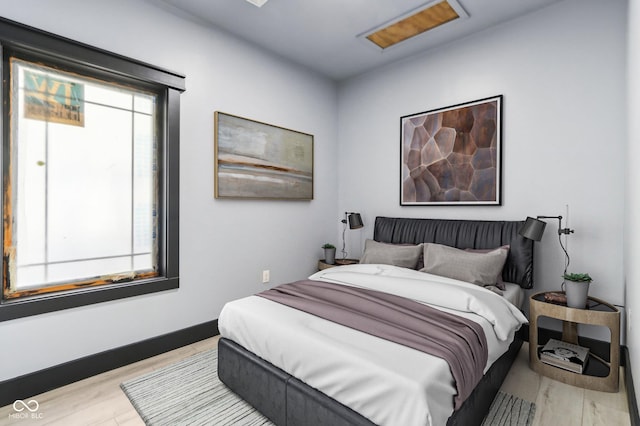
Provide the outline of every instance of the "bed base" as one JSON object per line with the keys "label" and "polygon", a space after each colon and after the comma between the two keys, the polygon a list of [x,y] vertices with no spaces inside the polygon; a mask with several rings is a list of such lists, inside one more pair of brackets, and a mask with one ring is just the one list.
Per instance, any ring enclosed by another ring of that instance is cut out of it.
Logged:
{"label": "bed base", "polygon": [[[221,338],[218,344],[218,373],[220,380],[234,392],[279,426],[318,426],[322,425],[341,426],[376,426],[370,420],[255,355],[229,339]],[[517,355],[522,344],[522,340],[516,337],[508,349],[491,367],[466,401],[448,420],[447,426],[467,426],[480,425],[488,412],[489,408]]]}

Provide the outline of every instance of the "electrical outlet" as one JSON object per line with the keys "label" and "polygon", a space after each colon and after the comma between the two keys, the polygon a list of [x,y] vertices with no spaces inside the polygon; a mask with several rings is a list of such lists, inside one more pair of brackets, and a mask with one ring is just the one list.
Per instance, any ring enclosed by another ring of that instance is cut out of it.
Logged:
{"label": "electrical outlet", "polygon": [[270,270],[263,270],[262,273],[262,283],[269,283],[270,279]]}

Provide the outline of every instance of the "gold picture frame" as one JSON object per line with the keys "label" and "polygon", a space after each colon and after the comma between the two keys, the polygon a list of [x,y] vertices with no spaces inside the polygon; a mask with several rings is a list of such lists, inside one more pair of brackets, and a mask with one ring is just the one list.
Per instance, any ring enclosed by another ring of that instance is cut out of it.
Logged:
{"label": "gold picture frame", "polygon": [[217,111],[214,113],[215,157],[215,198],[263,199],[286,200],[313,200],[313,135]]}

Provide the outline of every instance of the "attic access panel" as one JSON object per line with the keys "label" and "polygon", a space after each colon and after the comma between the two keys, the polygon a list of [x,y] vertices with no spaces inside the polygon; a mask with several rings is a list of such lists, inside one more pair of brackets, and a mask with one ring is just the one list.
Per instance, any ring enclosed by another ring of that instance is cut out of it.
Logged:
{"label": "attic access panel", "polygon": [[366,32],[359,35],[358,37],[369,41],[382,50],[389,48],[409,39],[427,32],[450,22],[463,18],[467,18],[468,14],[464,10],[455,0],[445,0],[441,1],[432,1],[415,9],[390,20]]}

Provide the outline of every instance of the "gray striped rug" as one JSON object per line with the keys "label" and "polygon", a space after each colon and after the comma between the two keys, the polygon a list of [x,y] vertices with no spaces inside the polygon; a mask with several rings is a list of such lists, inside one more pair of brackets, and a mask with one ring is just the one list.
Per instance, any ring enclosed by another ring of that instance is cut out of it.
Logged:
{"label": "gray striped rug", "polygon": [[273,425],[270,421],[251,406],[232,392],[217,378],[217,349],[212,349],[195,355],[137,378],[122,383],[121,387],[145,423],[153,426],[170,425],[237,425],[248,426]]}
{"label": "gray striped rug", "polygon": [[[219,381],[217,374],[217,350],[213,349],[195,355],[137,378],[122,383],[121,387],[145,423],[152,426],[171,425],[184,425],[249,426],[274,425],[269,420],[244,401],[238,397]],[[507,394],[499,392],[492,405],[488,415],[483,422],[483,426],[530,426],[535,412],[536,405]]]}

